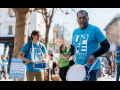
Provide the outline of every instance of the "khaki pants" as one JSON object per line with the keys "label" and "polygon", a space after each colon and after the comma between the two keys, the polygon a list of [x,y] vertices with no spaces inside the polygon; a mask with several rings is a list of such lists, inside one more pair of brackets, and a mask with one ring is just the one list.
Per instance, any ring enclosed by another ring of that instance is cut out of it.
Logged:
{"label": "khaki pants", "polygon": [[36,81],[44,81],[44,70],[40,72],[36,72],[26,71],[27,82],[28,81],[34,81],[34,76],[36,76]]}

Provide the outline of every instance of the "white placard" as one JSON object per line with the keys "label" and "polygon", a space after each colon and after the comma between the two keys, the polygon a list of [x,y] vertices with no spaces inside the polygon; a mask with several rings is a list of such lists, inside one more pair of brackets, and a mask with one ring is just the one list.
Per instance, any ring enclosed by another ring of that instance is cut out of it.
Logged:
{"label": "white placard", "polygon": [[11,58],[10,70],[9,77],[10,78],[25,78],[25,64],[23,64],[23,61],[18,58]]}
{"label": "white placard", "polygon": [[110,43],[110,47],[109,51],[111,52],[116,51],[115,48],[115,43]]}
{"label": "white placard", "polygon": [[2,43],[0,43],[0,55],[3,55],[4,53],[4,44]]}
{"label": "white placard", "polygon": [[7,44],[6,52],[5,53],[5,57],[9,56],[8,55],[9,47]]}

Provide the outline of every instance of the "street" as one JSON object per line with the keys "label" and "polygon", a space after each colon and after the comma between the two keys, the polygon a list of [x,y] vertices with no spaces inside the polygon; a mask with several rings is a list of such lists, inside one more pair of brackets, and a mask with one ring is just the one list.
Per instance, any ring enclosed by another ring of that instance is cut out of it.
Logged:
{"label": "street", "polygon": [[[105,74],[105,77],[102,77],[98,78],[97,82],[98,81],[116,81],[116,77],[113,77],[109,76],[108,78],[108,74]],[[1,80],[0,81],[13,81],[13,79],[8,79],[9,76],[7,74],[7,79],[5,80],[4,78]],[[120,80],[120,79],[119,78],[119,80]],[[25,79],[25,81],[26,81],[26,80]]]}
{"label": "street", "polygon": [[[97,82],[98,81],[116,81],[116,77],[111,77],[111,74],[108,78],[108,74],[105,74],[105,77],[102,77],[98,78]],[[119,80],[120,80],[120,79],[119,78]]]}

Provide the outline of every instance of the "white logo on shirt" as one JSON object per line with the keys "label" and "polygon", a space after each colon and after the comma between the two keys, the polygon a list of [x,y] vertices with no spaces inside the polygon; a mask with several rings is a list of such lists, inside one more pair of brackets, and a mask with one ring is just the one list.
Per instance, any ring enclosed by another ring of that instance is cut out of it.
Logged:
{"label": "white logo on shirt", "polygon": [[[36,56],[38,60],[42,60],[42,53],[40,49],[41,48],[34,48],[34,59],[36,59]],[[32,47],[30,50],[31,57],[32,59]]]}
{"label": "white logo on shirt", "polygon": [[78,60],[82,60],[80,59],[84,60],[86,56],[87,52],[87,43],[89,35],[83,34],[85,35],[77,35],[75,36],[73,44],[75,45],[76,49],[76,54],[75,52],[76,55],[76,59]]}

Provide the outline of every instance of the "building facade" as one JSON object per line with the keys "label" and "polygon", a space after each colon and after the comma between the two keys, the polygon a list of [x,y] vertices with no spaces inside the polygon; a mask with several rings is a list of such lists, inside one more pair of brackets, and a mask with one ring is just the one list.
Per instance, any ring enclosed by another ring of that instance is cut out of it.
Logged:
{"label": "building facade", "polygon": [[[117,44],[120,43],[120,14],[117,14],[106,26],[104,29],[104,30],[106,33],[106,38],[108,39],[109,43],[115,43],[115,49],[116,47],[117,48]],[[105,54],[108,55],[112,55],[112,52],[109,52],[109,51]],[[116,49],[116,50],[117,50],[117,49]]]}
{"label": "building facade", "polygon": [[54,45],[53,43],[54,47],[54,52],[59,53],[60,52],[59,48],[60,50],[60,45],[64,43],[63,33],[64,35],[62,28],[63,27],[58,25],[60,24],[57,24],[57,26],[56,24],[54,28],[53,26],[53,33],[54,41],[53,39],[54,43],[53,41]]}
{"label": "building facade", "polygon": [[[9,70],[11,58],[14,56],[12,56],[14,48],[14,44],[15,28],[16,18],[14,12],[9,8],[0,8],[0,43],[4,43],[6,48],[8,44],[10,49],[9,51],[7,59],[8,59],[8,72]],[[28,32],[28,41],[31,41],[31,34],[33,30],[39,30],[41,32],[42,36],[41,41],[39,42],[45,43],[45,35],[46,29],[45,25],[46,26],[41,13],[36,12],[32,12],[29,19]],[[49,41],[52,40],[53,40],[53,28],[51,23],[51,27],[49,33]]]}

